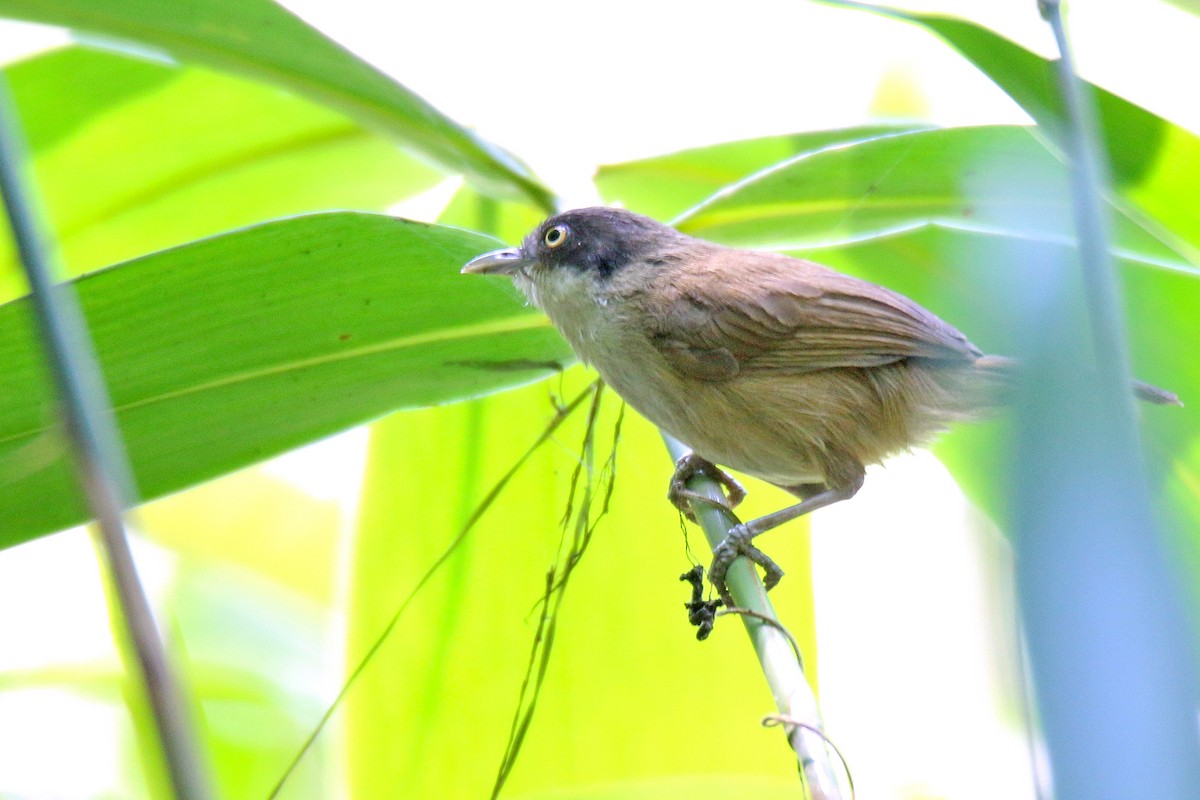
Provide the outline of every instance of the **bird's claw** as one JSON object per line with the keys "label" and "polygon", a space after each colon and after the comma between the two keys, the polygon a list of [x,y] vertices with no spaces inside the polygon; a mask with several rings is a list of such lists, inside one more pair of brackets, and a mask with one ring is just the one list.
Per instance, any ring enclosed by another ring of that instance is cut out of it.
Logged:
{"label": "bird's claw", "polygon": [[738,556],[744,556],[764,570],[763,582],[765,587],[769,592],[780,580],[784,574],[783,570],[767,555],[751,543],[755,535],[744,523],[739,523],[729,530],[728,534],[713,550],[714,556],[709,573],[710,581],[721,599],[727,607],[734,607],[733,600],[728,590],[725,579],[728,569]]}
{"label": "bird's claw", "polygon": [[[692,522],[698,522],[691,506],[691,501],[697,501],[720,507],[730,512],[746,497],[746,491],[737,480],[708,460],[690,452],[678,459],[669,485],[668,498],[671,503]],[[702,474],[716,481],[725,488],[725,503],[720,502],[687,488],[687,481],[696,474]]]}
{"label": "bird's claw", "polygon": [[[721,508],[730,513],[746,497],[746,492],[739,482],[708,460],[690,452],[678,459],[668,492],[669,501],[693,523],[697,520],[690,503],[696,501]],[[726,585],[725,576],[730,566],[738,556],[745,556],[764,570],[764,584],[768,590],[774,587],[784,574],[781,568],[763,552],[751,543],[756,533],[739,521],[715,548],[709,579],[725,606],[733,607],[734,603]],[[721,502],[687,488],[687,481],[696,474],[702,474],[718,482],[725,490],[725,502]]]}

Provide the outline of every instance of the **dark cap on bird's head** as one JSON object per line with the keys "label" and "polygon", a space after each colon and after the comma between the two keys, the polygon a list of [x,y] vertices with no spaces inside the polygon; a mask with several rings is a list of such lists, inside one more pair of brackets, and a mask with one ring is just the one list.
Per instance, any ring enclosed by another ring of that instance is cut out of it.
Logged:
{"label": "dark cap on bird's head", "polygon": [[672,228],[648,217],[622,210],[603,207],[590,207],[563,212],[548,219],[527,236],[520,247],[489,252],[474,259],[462,268],[462,273],[513,275],[519,273],[529,276],[531,267],[537,265],[550,269],[562,267],[593,273],[601,279],[606,279],[623,266],[686,238]]}

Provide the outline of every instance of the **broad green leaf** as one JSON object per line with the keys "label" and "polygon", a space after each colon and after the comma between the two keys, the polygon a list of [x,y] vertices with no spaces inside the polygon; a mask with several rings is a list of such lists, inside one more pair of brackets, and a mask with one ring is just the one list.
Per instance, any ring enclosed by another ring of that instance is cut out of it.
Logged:
{"label": "broad green leaf", "polygon": [[625,163],[601,166],[596,173],[595,182],[604,201],[662,220],[669,220],[723,188],[796,156],[829,147],[836,147],[914,129],[913,127],[877,125],[770,137],[723,143]]}
{"label": "broad green leaf", "polygon": [[[851,242],[896,231],[932,225],[984,231],[994,230],[1032,238],[1061,239],[1072,235],[1073,226],[1065,173],[1058,161],[1024,127],[990,126],[908,132],[800,155],[724,189],[684,214],[676,224],[684,232],[733,245],[779,250]],[[1151,261],[1181,264],[1185,260],[1134,222],[1116,216],[1114,241],[1117,248]]]}
{"label": "broad green leaf", "polygon": [[453,172],[461,172],[479,182],[485,191],[528,200],[547,209],[553,205],[552,197],[515,158],[463,128],[409,90],[361,60],[270,0],[104,0],[0,0],[0,15],[71,28],[160,49],[183,62],[195,62],[235,72],[276,84],[339,109],[363,124],[387,134]]}
{"label": "broad green leaf", "polygon": [[[697,643],[682,606],[689,588],[677,578],[691,566],[678,516],[663,497],[672,466],[654,427],[629,412],[622,429],[612,504],[573,576],[560,616],[542,698],[503,796],[612,796],[603,789],[633,781],[695,786],[696,800],[726,798],[734,784],[748,797],[766,781],[795,781],[795,762],[778,731],[758,724],[774,705],[739,622],[722,618],[708,641]],[[536,627],[535,607],[557,548],[571,473],[581,453],[584,414],[578,413],[533,459],[415,598],[349,695],[339,729],[344,735],[351,797],[481,797],[489,794],[509,732]],[[451,541],[476,503],[544,429],[555,408],[551,398],[571,398],[589,375],[574,370],[544,383],[454,406],[399,413],[374,426],[351,579],[348,668],[354,667],[425,573]],[[804,642],[813,633],[805,526],[786,526],[762,543],[789,573],[771,595],[783,621]],[[779,508],[788,501],[781,491],[754,482],[744,513],[749,517]],[[616,398],[610,392],[597,429],[598,466],[611,440]],[[686,537],[699,560],[709,559],[702,532],[689,524]],[[463,720],[470,720],[470,747],[463,747]]]}
{"label": "broad green leaf", "polygon": [[[570,350],[544,318],[521,306],[507,282],[462,278],[458,270],[467,259],[496,245],[494,240],[468,232],[368,214],[342,213],[293,218],[190,244],[86,276],[75,282],[97,348],[143,498],[154,498],[397,409],[459,399],[526,382],[559,369]],[[82,521],[83,513],[55,425],[27,299],[0,306],[0,484],[0,547]]]}
{"label": "broad green leaf", "polygon": [[48,151],[63,141],[77,135],[94,120],[166,87],[181,74],[182,70],[166,63],[77,45],[71,45],[48,51],[21,61],[4,65],[3,69],[21,118],[23,133],[29,148],[36,153]]}
{"label": "broad green leaf", "polygon": [[1166,1],[1179,8],[1194,14],[1200,15],[1200,0],[1168,0]]}
{"label": "broad green leaf", "polygon": [[[404,197],[434,185],[440,174],[339,114],[269,86],[196,68],[180,68],[106,52],[71,46],[11,67],[6,71],[26,125],[40,190],[70,274],[77,274],[205,236],[280,216],[333,209],[381,210]],[[7,231],[0,238],[0,297],[11,297],[22,291]],[[94,96],[76,103],[80,85],[101,87]]]}
{"label": "broad green leaf", "polygon": [[[1116,188],[1151,218],[1142,220],[1143,224],[1158,224],[1193,248],[1188,256],[1196,263],[1196,248],[1200,248],[1200,203],[1193,188],[1200,182],[1200,137],[1096,86],[1091,87],[1099,118],[1101,139],[1107,150]],[[1054,142],[1059,142],[1065,125],[1065,114],[1054,73],[1054,63],[979,25],[961,19],[889,9],[873,8],[869,10],[924,26],[949,43],[1004,90],[1038,122],[1040,132]],[[867,9],[862,3],[833,3]]]}

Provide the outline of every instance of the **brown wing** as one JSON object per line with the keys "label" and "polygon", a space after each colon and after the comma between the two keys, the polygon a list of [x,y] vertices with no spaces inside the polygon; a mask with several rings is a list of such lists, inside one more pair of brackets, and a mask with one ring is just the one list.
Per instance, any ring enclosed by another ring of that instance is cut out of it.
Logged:
{"label": "brown wing", "polygon": [[688,259],[689,268],[674,260],[659,273],[659,291],[650,294],[658,300],[649,315],[661,322],[651,337],[656,347],[682,372],[706,380],[727,380],[746,367],[794,374],[841,367],[873,367],[912,357],[961,362],[973,361],[982,354],[960,332],[902,295],[811,262],[775,254],[712,247],[699,262]]}

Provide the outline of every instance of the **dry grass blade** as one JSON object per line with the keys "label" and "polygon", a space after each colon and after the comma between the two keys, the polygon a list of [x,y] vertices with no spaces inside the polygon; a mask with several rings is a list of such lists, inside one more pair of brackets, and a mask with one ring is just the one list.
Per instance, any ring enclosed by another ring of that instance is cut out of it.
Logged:
{"label": "dry grass blade", "polygon": [[[604,391],[604,385],[598,381],[593,384],[593,398],[586,423],[580,458],[572,474],[567,504],[561,523],[562,533],[557,561],[547,572],[544,593],[537,606],[539,615],[526,672],[520,690],[508,742],[492,791],[493,800],[498,797],[513,768],[533,718],[550,661],[559,613],[570,577],[585,552],[600,521],[607,514],[615,483],[615,457],[624,415],[623,403],[614,424],[611,449],[598,473],[595,469],[595,437]],[[596,487],[598,483],[604,484],[598,494]]]}

